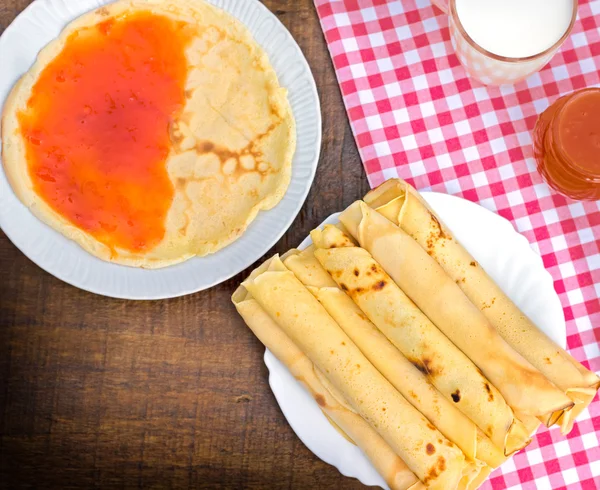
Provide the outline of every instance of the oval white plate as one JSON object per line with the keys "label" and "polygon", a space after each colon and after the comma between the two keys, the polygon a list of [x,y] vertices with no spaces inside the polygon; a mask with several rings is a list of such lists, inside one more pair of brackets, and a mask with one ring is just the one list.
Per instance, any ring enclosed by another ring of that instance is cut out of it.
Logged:
{"label": "oval white plate", "polygon": [[[297,147],[293,162],[291,183],[282,201],[273,210],[259,213],[258,217],[238,240],[213,255],[189,260],[181,264],[157,270],[147,270],[116,265],[98,259],[35,218],[13,193],[0,164],[0,227],[17,247],[36,264],[54,276],[79,288],[107,296],[130,299],[159,299],[179,296],[206,289],[231,277],[254,263],[274,245],[293,222],[307,196],[315,174],[321,145],[321,113],[315,82],[307,62],[292,36],[274,15],[257,0],[206,0],[231,14],[246,25],[256,40],[266,51],[282,86],[288,89],[288,95],[297,124]],[[109,0],[36,0],[26,8],[4,32],[0,39],[0,58],[2,62],[0,73],[0,101],[4,101],[15,82],[33,63],[40,49],[57,36],[67,23],[86,12],[110,2]]]}
{"label": "oval white plate", "polygon": [[[526,238],[516,232],[510,222],[498,215],[474,203],[454,196],[424,191],[422,195],[431,207],[435,210],[457,238],[516,304],[546,333],[561,346],[565,346],[566,330],[562,307],[559,298],[554,289],[552,277],[545,269],[541,259],[530,247]],[[366,485],[388,488],[384,481],[359,449],[341,436],[329,423],[314,400],[270,351],[266,350],[264,360],[270,372],[269,383],[280,407],[291,427],[306,446],[323,461],[336,467],[343,475],[356,478]],[[338,223],[337,214],[330,217],[321,224]],[[308,236],[298,248],[303,249],[312,243]]]}

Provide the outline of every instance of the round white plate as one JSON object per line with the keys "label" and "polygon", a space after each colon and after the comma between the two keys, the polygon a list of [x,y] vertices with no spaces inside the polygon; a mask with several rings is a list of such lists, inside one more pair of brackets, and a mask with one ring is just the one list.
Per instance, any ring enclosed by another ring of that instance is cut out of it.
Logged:
{"label": "round white plate", "polygon": [[[319,101],[315,83],[307,62],[292,36],[274,15],[257,0],[206,0],[231,14],[245,24],[256,40],[266,51],[282,86],[288,89],[288,95],[296,121],[297,131],[297,147],[293,162],[291,183],[283,199],[274,209],[261,213],[238,240],[213,255],[191,259],[181,264],[157,270],[147,270],[108,263],[96,258],[34,217],[13,193],[0,164],[0,227],[10,239],[29,259],[54,276],[79,288],[107,296],[130,299],[159,299],[179,296],[206,289],[227,279],[251,265],[274,245],[293,222],[307,196],[315,174],[321,145],[321,117]],[[86,12],[111,2],[107,0],[36,0],[26,8],[4,32],[0,39],[0,58],[2,65],[0,72],[0,103],[4,101],[15,82],[33,63],[40,49],[57,36],[67,23]]]}
{"label": "round white plate", "polygon": [[[457,238],[515,303],[547,334],[561,346],[565,347],[566,329],[561,303],[554,289],[551,275],[545,270],[542,260],[530,247],[526,238],[516,232],[510,222],[498,215],[474,203],[454,196],[424,191],[422,195]],[[388,488],[384,481],[360,450],[341,436],[329,423],[314,400],[270,351],[266,350],[264,357],[265,363],[270,372],[269,381],[272,390],[287,420],[300,439],[314,454],[327,463],[336,467],[343,475],[356,478],[366,485]],[[336,214],[329,217],[322,225],[339,222]],[[298,248],[303,249],[310,245],[311,241],[309,236]]]}

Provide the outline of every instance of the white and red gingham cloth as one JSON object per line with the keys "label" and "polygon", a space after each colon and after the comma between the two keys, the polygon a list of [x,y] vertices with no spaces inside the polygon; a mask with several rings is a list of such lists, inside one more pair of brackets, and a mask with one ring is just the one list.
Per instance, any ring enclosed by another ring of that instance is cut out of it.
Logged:
{"label": "white and red gingham cloth", "polygon": [[[567,343],[570,353],[592,370],[600,371],[600,202],[574,202],[552,192],[535,169],[531,134],[538,115],[559,96],[583,87],[600,85],[600,0],[580,0],[578,20],[570,37],[550,63],[539,73],[513,86],[488,87],[468,78],[452,49],[448,29],[448,19],[427,0],[314,0],[333,61],[354,135],[371,185],[376,186],[388,178],[400,176],[421,189],[430,189],[457,195],[479,203],[509,219],[540,253],[546,267],[552,275],[563,305],[567,323]],[[492,474],[484,489],[600,490],[600,402],[597,396],[566,439],[557,428],[540,430],[531,445]]]}

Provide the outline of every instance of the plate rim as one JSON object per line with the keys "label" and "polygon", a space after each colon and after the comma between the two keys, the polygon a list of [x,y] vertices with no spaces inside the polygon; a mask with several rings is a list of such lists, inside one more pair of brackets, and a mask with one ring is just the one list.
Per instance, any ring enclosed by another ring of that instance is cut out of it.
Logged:
{"label": "plate rim", "polygon": [[[297,180],[303,187],[301,192],[294,201],[292,210],[282,222],[271,240],[266,241],[251,255],[238,266],[226,273],[216,274],[213,280],[175,291],[154,291],[138,294],[130,289],[117,290],[112,286],[83,283],[82,279],[68,277],[60,269],[52,271],[50,266],[43,258],[35,257],[28,244],[19,243],[11,229],[10,219],[6,220],[0,214],[0,228],[14,246],[32,262],[47,273],[72,286],[90,293],[117,299],[148,301],[181,297],[209,289],[228,280],[252,265],[273,247],[291,227],[305,203],[314,181],[322,150],[322,121],[321,104],[315,79],[307,59],[294,37],[280,19],[259,0],[234,0],[245,3],[241,10],[248,9],[247,3],[259,11],[262,18],[274,20],[274,32],[283,34],[295,53],[295,62],[302,65],[303,78],[310,84],[304,89],[311,94],[310,106],[316,113],[311,126],[316,132],[314,144],[302,148],[298,147],[298,127],[296,123],[296,146],[294,160],[300,150],[307,149],[314,152],[314,158],[310,163],[310,172]],[[30,16],[34,16],[37,10],[60,1],[66,6],[77,3],[77,0],[34,0],[17,15],[0,36],[0,52],[13,32],[19,32],[18,25]],[[234,6],[233,0],[203,0],[215,7],[224,11],[242,23],[251,34],[253,38],[265,51],[270,59],[273,55],[256,38],[258,32],[253,32],[251,26],[226,6]],[[242,235],[221,250],[225,250],[246,237],[250,227],[261,221],[267,213],[278,213],[277,209],[288,193],[293,182],[293,175],[281,201],[270,210],[261,210]],[[164,270],[170,267],[182,266],[215,255],[211,254],[203,257],[193,257],[181,263],[158,269],[144,269],[103,261],[110,266],[150,272]],[[13,200],[16,206],[22,206],[27,213],[33,214],[15,195],[5,173],[0,152],[0,184],[3,179],[9,191],[8,200]],[[59,233],[34,216],[39,225],[44,228],[43,234]],[[99,5],[109,4],[116,0],[96,0],[97,5],[90,5],[86,12],[91,11]],[[0,115],[13,84],[6,94],[0,94]],[[86,256],[85,260],[95,261],[102,260],[81,249]],[[73,242],[60,233],[61,243]],[[84,14],[69,15],[68,23]],[[283,73],[275,72],[281,84]],[[29,66],[34,63],[39,51],[37,51]],[[66,23],[61,25],[60,30],[65,27]]]}

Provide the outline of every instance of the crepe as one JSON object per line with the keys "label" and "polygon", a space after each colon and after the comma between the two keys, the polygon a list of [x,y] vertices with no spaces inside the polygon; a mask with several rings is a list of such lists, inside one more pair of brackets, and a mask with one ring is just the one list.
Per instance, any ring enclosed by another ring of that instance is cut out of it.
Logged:
{"label": "crepe", "polygon": [[[370,361],[399,392],[450,440],[456,444],[469,459],[474,459],[476,452],[476,426],[433,387],[422,373],[403,356],[365,316],[348,295],[341,291],[326,272],[313,255],[312,248],[303,252],[293,251],[284,257],[284,265],[295,274],[320,302],[331,316]],[[321,273],[313,272],[320,267]],[[310,274],[312,279],[305,279]]]}
{"label": "crepe", "polygon": [[366,421],[351,408],[340,393],[330,384],[322,382],[324,377],[304,354],[267,314],[246,290],[243,286],[239,286],[232,298],[237,310],[250,328],[262,343],[283,363],[297,380],[301,382],[318,404],[329,420],[334,422],[337,426],[351,441],[359,446],[392,490],[420,490],[426,488],[391,448],[369,425]]}
{"label": "crepe", "polygon": [[489,382],[479,370],[417,307],[402,291],[367,251],[342,238],[344,234],[337,228],[327,224],[323,231],[315,230],[310,234],[316,247],[314,255],[324,268],[335,281],[354,301],[367,317],[411,363],[415,365],[447,399],[479,427],[504,454],[509,455],[527,445],[530,439],[523,425],[514,416],[512,411],[496,388]]}
{"label": "crepe", "polygon": [[478,459],[495,468],[505,459],[503,452],[492,443],[451,401],[444,397],[431,383],[426,376],[403,356],[364,314],[351,298],[340,289],[314,256],[314,245],[303,251],[291,250],[282,257],[285,265],[303,282],[345,332],[371,362],[401,394],[450,440],[456,444],[470,460]]}
{"label": "crepe", "polygon": [[256,43],[247,29],[231,15],[201,0],[120,0],[77,18],[40,52],[36,62],[15,86],[5,104],[2,119],[3,163],[11,185],[18,198],[40,219],[99,258],[121,264],[150,268],[162,267],[219,250],[241,236],[260,210],[270,209],[281,200],[289,184],[296,142],[294,120],[289,102],[263,49]]}
{"label": "crepe", "polygon": [[[575,418],[589,405],[600,385],[598,376],[584,367],[563,349],[557,345],[526,316],[495,283],[466,249],[459,243],[437,215],[431,210],[413,187],[400,179],[391,179],[367,194],[364,199],[366,203],[405,231],[441,265],[446,273],[455,281],[470,300],[476,305],[507,343],[559,388],[564,391],[576,405],[565,413],[561,420],[561,429],[564,435],[572,429]],[[559,411],[552,417],[556,420],[563,412]]]}
{"label": "crepe", "polygon": [[458,286],[415,240],[383,216],[358,200],[340,215],[340,221],[391,277],[394,281],[444,334],[478,366],[486,377],[500,392],[509,405],[518,412],[532,416],[550,417],[552,413],[572,407],[574,402],[568,397],[504,341],[477,307],[473,305]]}
{"label": "crepe", "polygon": [[426,418],[404,399],[367,359],[321,305],[296,277],[283,264],[277,256],[267,262],[266,269],[244,281],[243,285],[266,312],[323,374],[334,387],[340,391],[351,407],[371,425],[424,484],[433,489],[457,489],[464,475],[470,480],[480,472],[471,463],[466,463],[463,453],[440,433]]}

